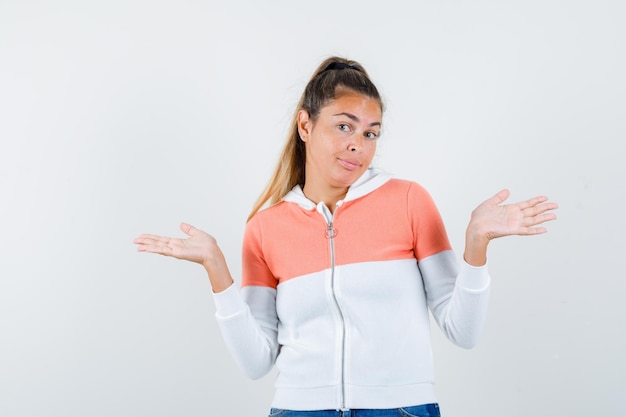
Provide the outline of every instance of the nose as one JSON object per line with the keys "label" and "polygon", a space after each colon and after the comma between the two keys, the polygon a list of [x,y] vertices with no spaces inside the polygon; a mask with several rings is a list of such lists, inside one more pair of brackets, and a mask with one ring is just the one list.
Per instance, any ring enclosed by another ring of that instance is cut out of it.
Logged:
{"label": "nose", "polygon": [[363,140],[362,136],[360,135],[356,134],[351,136],[351,140],[348,146],[348,150],[352,152],[356,152],[362,148]]}

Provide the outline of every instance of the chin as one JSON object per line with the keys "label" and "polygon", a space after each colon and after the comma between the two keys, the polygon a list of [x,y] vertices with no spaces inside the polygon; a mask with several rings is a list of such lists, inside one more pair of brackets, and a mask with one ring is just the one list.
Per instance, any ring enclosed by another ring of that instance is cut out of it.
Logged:
{"label": "chin", "polygon": [[347,188],[351,186],[358,180],[362,174],[363,173],[359,173],[359,174],[352,175],[348,178],[344,178],[341,180],[337,181],[337,187],[342,188]]}

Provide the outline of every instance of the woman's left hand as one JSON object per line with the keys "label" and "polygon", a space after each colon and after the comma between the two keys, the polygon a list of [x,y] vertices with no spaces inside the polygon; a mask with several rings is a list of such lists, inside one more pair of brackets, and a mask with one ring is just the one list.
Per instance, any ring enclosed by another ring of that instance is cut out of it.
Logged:
{"label": "woman's left hand", "polygon": [[548,198],[544,196],[538,196],[521,202],[510,204],[502,204],[510,195],[509,190],[505,189],[481,204],[473,210],[468,228],[468,231],[490,240],[500,237],[511,235],[532,235],[541,234],[547,231],[544,227],[535,227],[549,221],[556,219],[556,215],[550,210],[558,209],[558,204],[551,202],[547,203]]}
{"label": "woman's left hand", "polygon": [[557,203],[549,202],[547,196],[538,196],[521,202],[509,204],[503,204],[510,194],[507,189],[503,189],[491,198],[485,201],[475,208],[472,212],[466,235],[466,243],[465,258],[467,262],[473,265],[482,265],[486,260],[486,248],[489,241],[496,238],[513,235],[535,235],[547,232],[546,228],[538,225],[556,219],[556,214],[551,211],[558,208]]}

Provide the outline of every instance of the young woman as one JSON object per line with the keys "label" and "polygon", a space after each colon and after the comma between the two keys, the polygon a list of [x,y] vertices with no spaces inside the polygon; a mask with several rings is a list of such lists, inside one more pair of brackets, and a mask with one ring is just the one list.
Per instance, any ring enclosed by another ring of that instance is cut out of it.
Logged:
{"label": "young woman", "polygon": [[468,349],[477,342],[486,315],[490,280],[485,263],[489,240],[508,235],[535,235],[547,231],[540,224],[555,219],[557,205],[540,196],[515,204],[504,204],[510,193],[504,189],[475,208],[466,231],[465,254],[460,264],[452,251],[441,217],[428,192],[417,183],[393,178],[370,166],[381,128],[383,107],[379,93],[361,64],[333,56],[318,67],[301,97],[287,141],[272,178],[249,216],[244,237],[241,289],[234,285],[224,258],[213,236],[183,223],[180,229],[190,237],[182,239],[143,234],[135,240],[139,251],[151,252],[199,263],[206,269],[213,289],[219,323],[224,339],[241,369],[251,378],[263,377],[275,364],[279,370],[270,416],[439,416],[433,385],[433,368],[429,330],[429,309],[444,334],[453,342]]}

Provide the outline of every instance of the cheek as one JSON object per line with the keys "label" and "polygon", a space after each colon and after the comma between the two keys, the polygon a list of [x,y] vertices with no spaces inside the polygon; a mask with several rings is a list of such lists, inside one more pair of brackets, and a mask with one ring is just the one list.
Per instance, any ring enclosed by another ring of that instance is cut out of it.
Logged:
{"label": "cheek", "polygon": [[306,153],[308,157],[319,160],[324,160],[330,158],[334,158],[334,156],[341,151],[340,146],[337,141],[327,140],[321,140],[326,138],[316,137],[315,139],[310,141],[306,143]]}
{"label": "cheek", "polygon": [[376,143],[375,140],[373,145],[368,147],[367,155],[366,167],[370,167],[374,158],[376,150]]}

